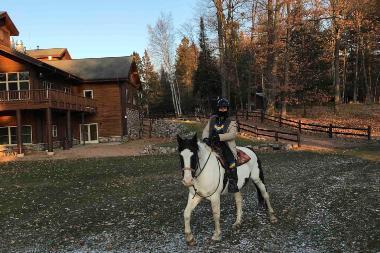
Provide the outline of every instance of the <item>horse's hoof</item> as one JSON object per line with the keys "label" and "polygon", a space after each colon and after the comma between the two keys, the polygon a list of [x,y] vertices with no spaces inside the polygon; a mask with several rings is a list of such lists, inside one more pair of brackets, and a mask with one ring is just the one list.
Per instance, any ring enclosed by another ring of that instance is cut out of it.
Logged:
{"label": "horse's hoof", "polygon": [[196,244],[196,242],[194,238],[193,238],[189,241],[187,241],[187,245],[191,247],[195,246]]}
{"label": "horse's hoof", "polygon": [[279,221],[278,220],[274,215],[271,215],[270,218],[270,222],[271,224],[275,224]]}
{"label": "horse's hoof", "polygon": [[213,242],[217,242],[221,240],[221,236],[220,235],[218,236],[213,235],[211,239]]}
{"label": "horse's hoof", "polygon": [[234,230],[238,230],[241,226],[241,223],[237,223],[235,222],[232,226],[232,227]]}

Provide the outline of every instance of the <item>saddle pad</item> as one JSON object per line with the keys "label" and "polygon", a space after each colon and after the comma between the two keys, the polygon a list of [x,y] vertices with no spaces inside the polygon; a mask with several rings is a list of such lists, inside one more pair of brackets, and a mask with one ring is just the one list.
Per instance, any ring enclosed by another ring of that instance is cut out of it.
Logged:
{"label": "saddle pad", "polygon": [[[237,149],[237,154],[238,158],[237,159],[237,167],[242,165],[250,161],[251,157],[250,157],[243,151],[239,149]],[[218,159],[224,168],[227,168],[225,160],[220,156],[218,156]]]}

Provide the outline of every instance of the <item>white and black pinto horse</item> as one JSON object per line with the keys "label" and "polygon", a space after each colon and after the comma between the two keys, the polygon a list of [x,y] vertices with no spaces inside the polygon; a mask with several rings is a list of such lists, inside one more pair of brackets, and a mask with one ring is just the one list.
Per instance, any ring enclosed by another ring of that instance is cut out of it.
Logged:
{"label": "white and black pinto horse", "polygon": [[[185,238],[188,245],[195,245],[196,242],[191,231],[190,222],[191,214],[194,209],[200,202],[204,198],[211,201],[213,216],[215,225],[215,229],[212,238],[213,242],[221,239],[220,219],[220,195],[228,193],[228,183],[224,180],[225,170],[218,160],[217,154],[212,151],[210,147],[203,143],[198,141],[196,135],[190,139],[183,139],[177,135],[178,149],[180,156],[181,168],[183,171],[183,178],[182,183],[189,188],[188,202],[184,212],[185,234]],[[242,151],[248,155],[251,159],[246,163],[238,167],[238,182],[237,184],[240,190],[248,181],[252,180],[257,188],[259,204],[263,204],[264,199],[267,208],[269,219],[271,223],[276,223],[277,219],[274,214],[264,182],[263,173],[260,161],[251,149],[244,147],[237,147]],[[242,222],[242,196],[239,191],[238,193],[234,193],[237,215],[233,228],[239,227]]]}

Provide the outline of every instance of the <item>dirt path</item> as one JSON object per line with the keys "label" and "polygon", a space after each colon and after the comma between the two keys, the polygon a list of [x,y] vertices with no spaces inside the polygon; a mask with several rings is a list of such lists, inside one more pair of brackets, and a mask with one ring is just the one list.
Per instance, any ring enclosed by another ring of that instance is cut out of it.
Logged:
{"label": "dirt path", "polygon": [[68,150],[56,149],[54,150],[55,154],[53,156],[49,156],[43,151],[38,152],[34,152],[26,155],[22,158],[17,158],[14,156],[6,156],[0,157],[0,163],[10,161],[17,160],[21,161],[44,160],[76,159],[83,158],[115,157],[122,156],[136,156],[140,155],[146,145],[148,144],[152,145],[165,143],[169,141],[169,139],[163,138],[153,138],[147,139],[133,140],[126,143],[105,143],[95,144],[77,145],[72,148]]}

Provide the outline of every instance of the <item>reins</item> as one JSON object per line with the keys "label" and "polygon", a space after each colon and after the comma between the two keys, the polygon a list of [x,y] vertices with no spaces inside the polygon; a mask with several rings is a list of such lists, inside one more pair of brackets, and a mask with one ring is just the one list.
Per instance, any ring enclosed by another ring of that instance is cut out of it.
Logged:
{"label": "reins", "polygon": [[[207,196],[203,196],[199,193],[198,192],[194,185],[194,183],[192,186],[195,192],[193,198],[197,195],[203,198],[207,198],[210,197],[215,194],[219,187],[220,183],[221,172],[220,171],[220,163],[218,159],[217,158],[218,166],[219,177],[218,180],[218,184],[214,192],[211,194]],[[198,178],[202,173],[208,162],[211,156],[212,150],[211,150],[209,155],[205,163],[198,174],[194,176],[194,180]],[[195,173],[198,170],[196,169],[194,170],[190,168],[185,168],[182,170],[190,170]],[[199,158],[197,155],[197,168],[200,168]]]}

